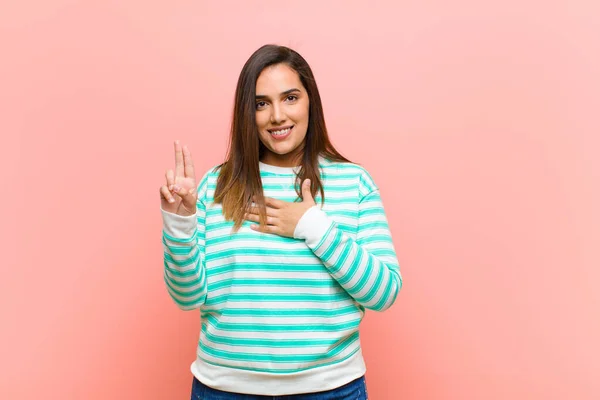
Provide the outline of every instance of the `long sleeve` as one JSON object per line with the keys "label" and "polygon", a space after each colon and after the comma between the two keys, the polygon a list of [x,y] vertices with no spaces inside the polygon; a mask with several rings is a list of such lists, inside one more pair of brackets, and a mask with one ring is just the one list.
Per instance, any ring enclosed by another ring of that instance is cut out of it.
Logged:
{"label": "long sleeve", "polygon": [[162,238],[164,253],[164,278],[168,292],[179,308],[186,310],[193,310],[203,305],[206,299],[207,287],[205,265],[205,229],[206,207],[203,194],[206,190],[207,182],[204,178],[198,188],[199,193],[198,198],[196,215],[182,216],[165,211],[161,209],[163,224]]}
{"label": "long sleeve", "polygon": [[388,224],[379,191],[370,181],[371,185],[363,185],[361,190],[368,190],[360,199],[358,215],[358,230],[356,240],[337,227],[334,221],[318,206],[314,206],[305,213],[299,222],[294,235],[297,239],[304,239],[306,244],[328,269],[332,277],[360,304],[369,309],[380,311],[386,310],[393,304],[402,285],[402,279]]}

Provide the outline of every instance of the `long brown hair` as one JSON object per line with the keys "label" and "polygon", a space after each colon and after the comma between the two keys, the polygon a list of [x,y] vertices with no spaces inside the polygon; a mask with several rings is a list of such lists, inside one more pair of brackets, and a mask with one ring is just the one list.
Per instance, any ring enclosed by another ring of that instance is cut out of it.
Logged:
{"label": "long brown hair", "polygon": [[260,140],[256,124],[256,82],[261,72],[269,66],[284,63],[298,73],[300,80],[307,92],[309,99],[309,120],[304,145],[301,166],[297,174],[296,187],[298,199],[302,199],[301,184],[305,179],[310,179],[313,198],[320,191],[322,202],[325,196],[320,176],[318,156],[322,156],[330,160],[342,162],[350,162],[335,149],[328,137],[320,95],[311,68],[303,57],[295,51],[285,46],[265,45],[254,52],[245,64],[240,74],[236,89],[228,152],[225,162],[218,167],[220,171],[214,197],[214,202],[222,204],[223,214],[227,221],[233,220],[235,232],[241,227],[245,213],[252,204],[255,195],[255,204],[259,206],[261,226],[266,223],[266,210],[259,165],[259,161],[266,148]]}

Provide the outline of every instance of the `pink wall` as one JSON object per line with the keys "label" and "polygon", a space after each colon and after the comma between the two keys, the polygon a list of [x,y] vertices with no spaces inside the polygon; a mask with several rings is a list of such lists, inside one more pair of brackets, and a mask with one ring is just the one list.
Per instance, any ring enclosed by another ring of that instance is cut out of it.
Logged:
{"label": "pink wall", "polygon": [[365,165],[380,184],[406,282],[397,305],[385,313],[368,315],[363,330],[370,393],[373,400],[420,399],[600,399],[599,371],[600,303],[598,284],[600,277],[600,146],[599,133],[600,7],[596,1],[383,1],[368,5],[366,1],[263,2],[135,1],[32,0],[0,4],[0,131],[2,135],[2,277],[0,287],[3,326],[0,332],[0,399],[189,399],[190,368],[199,326],[199,314],[179,311],[168,297],[162,279],[158,186],[172,161],[171,142],[177,138],[190,145],[200,171],[220,161],[224,154],[235,81],[244,61],[261,43],[274,42],[295,47],[309,60],[319,81],[332,138],[345,155]]}

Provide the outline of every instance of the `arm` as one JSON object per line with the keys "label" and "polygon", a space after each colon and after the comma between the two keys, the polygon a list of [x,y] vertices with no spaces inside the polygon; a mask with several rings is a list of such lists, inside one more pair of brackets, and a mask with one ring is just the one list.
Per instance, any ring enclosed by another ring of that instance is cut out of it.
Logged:
{"label": "arm", "polygon": [[334,279],[360,304],[372,310],[384,311],[393,304],[402,285],[402,279],[387,220],[378,189],[374,186],[365,188],[368,192],[360,197],[359,210],[358,232],[356,241],[338,228],[332,220],[317,206],[310,208],[299,221],[294,237],[304,239],[307,245],[322,261]]}
{"label": "arm", "polygon": [[162,238],[164,253],[164,278],[169,295],[182,310],[191,310],[201,307],[205,302],[207,291],[205,264],[205,219],[206,213],[205,196],[207,185],[207,176],[205,176],[200,183],[198,190],[197,210],[196,215],[182,216],[161,209],[163,224]]}

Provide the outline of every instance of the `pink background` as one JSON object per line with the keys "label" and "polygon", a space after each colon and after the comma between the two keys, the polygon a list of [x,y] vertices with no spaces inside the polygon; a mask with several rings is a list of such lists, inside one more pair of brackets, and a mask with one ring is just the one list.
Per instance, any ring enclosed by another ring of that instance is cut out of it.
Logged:
{"label": "pink background", "polygon": [[4,1],[0,6],[0,112],[2,191],[2,254],[0,355],[0,399],[189,399],[190,373],[199,327],[199,313],[178,311],[163,286],[158,191],[165,169],[173,166],[172,141],[178,138],[191,147],[198,170],[204,171],[224,157],[235,82],[245,60],[260,45],[272,42],[292,46],[309,60],[319,83],[332,140],[344,154],[367,167],[380,185],[405,280],[397,305],[384,314],[369,313],[362,329],[370,395],[373,400],[437,399],[599,399],[600,277],[600,121],[600,7],[598,1],[390,1],[238,2],[107,0]]}

